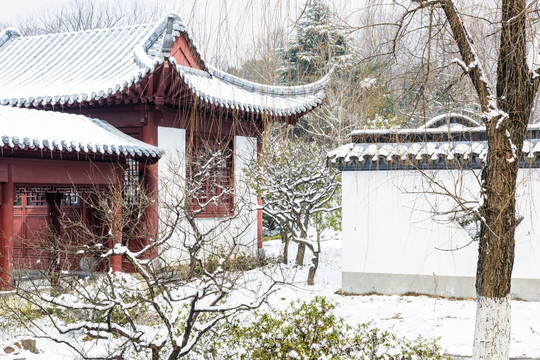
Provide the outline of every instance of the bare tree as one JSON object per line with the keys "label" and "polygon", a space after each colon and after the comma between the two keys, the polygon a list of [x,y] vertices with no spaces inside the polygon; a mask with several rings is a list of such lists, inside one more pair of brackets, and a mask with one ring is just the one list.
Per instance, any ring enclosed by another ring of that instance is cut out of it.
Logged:
{"label": "bare tree", "polygon": [[[85,358],[130,358],[134,356],[155,359],[177,359],[188,355],[220,323],[237,314],[260,307],[274,290],[276,283],[269,275],[262,283],[253,287],[253,280],[245,270],[257,266],[257,262],[247,263],[249,254],[242,245],[242,237],[254,223],[246,221],[246,210],[252,210],[248,195],[238,193],[249,188],[240,186],[226,186],[218,180],[230,153],[217,151],[203,154],[192,154],[193,169],[182,172],[183,164],[170,165],[171,182],[163,178],[161,191],[160,230],[158,236],[151,229],[145,228],[145,214],[154,209],[152,197],[146,196],[142,186],[132,183],[124,189],[109,190],[101,189],[81,197],[85,207],[93,216],[95,221],[69,216],[59,216],[59,232],[49,232],[54,250],[54,258],[69,258],[82,253],[92,266],[83,277],[66,276],[62,270],[70,270],[68,261],[58,262],[65,265],[43,272],[44,278],[36,281],[22,281],[16,289],[16,294],[47,315],[47,323],[56,329],[56,335],[39,320],[18,315],[21,321],[36,338],[48,338],[68,346]],[[199,216],[213,210],[226,199],[234,199],[234,203],[222,217],[210,221]],[[66,233],[84,235],[85,242],[74,242],[66,239]],[[126,272],[113,272],[121,263]],[[92,339],[92,346],[88,346],[85,339]],[[53,286],[53,292],[49,291],[48,283]]]}
{"label": "bare tree", "polygon": [[21,21],[17,26],[23,35],[34,35],[63,32],[69,32],[111,27],[155,22],[162,12],[161,6],[157,4],[149,5],[140,0],[135,0],[128,3],[122,2],[114,2],[95,0],[72,0],[66,4],[55,7],[48,8],[37,17],[29,17]]}
{"label": "bare tree", "polygon": [[339,186],[336,171],[325,165],[326,151],[315,143],[299,139],[290,140],[285,137],[270,139],[266,141],[260,158],[252,174],[255,185],[262,199],[263,212],[279,224],[284,246],[284,259],[287,259],[288,248],[290,239],[299,245],[296,260],[297,265],[303,265],[306,246],[313,255],[307,281],[309,285],[313,285],[316,272],[318,266],[321,247],[319,235],[314,241],[308,237],[308,229],[314,225],[318,215],[332,213],[340,208],[334,203]]}

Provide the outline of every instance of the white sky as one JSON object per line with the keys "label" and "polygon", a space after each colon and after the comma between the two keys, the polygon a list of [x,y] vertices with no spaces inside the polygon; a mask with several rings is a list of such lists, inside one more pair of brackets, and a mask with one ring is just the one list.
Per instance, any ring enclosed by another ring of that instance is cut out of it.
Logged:
{"label": "white sky", "polygon": [[[305,4],[306,0],[137,0],[142,1],[150,6],[157,5],[161,7],[165,13],[171,11],[177,12],[188,26],[189,32],[199,45],[205,57],[213,63],[225,61],[235,63],[249,57],[248,51],[253,48],[255,43],[276,24],[283,26],[287,31],[291,31],[292,25],[296,20]],[[53,8],[57,8],[74,0],[0,0],[0,25],[7,24],[15,26],[27,17],[36,16]],[[360,7],[365,0],[330,0],[334,7],[339,9]],[[113,0],[129,3],[135,0]],[[101,1],[114,1],[112,0],[97,0]]]}

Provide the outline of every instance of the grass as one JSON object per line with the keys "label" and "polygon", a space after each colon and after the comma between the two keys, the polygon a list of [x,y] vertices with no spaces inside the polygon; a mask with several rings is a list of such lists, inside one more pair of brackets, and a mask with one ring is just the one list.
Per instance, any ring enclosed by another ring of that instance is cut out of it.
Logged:
{"label": "grass", "polygon": [[339,290],[334,293],[342,296],[392,296],[397,295],[405,297],[425,297],[437,299],[443,299],[447,300],[456,301],[470,300],[475,301],[476,299],[472,297],[452,297],[422,293],[414,292],[408,292],[401,294],[384,294],[372,291],[367,293],[356,293]]}
{"label": "grass", "polygon": [[281,239],[281,235],[279,234],[274,234],[276,235],[267,236],[263,236],[263,242],[268,241],[274,240]]}
{"label": "grass", "polygon": [[12,316],[17,315],[30,320],[33,320],[43,316],[44,314],[39,307],[34,305],[22,298],[14,294],[3,296],[0,300],[0,317],[4,318]]}

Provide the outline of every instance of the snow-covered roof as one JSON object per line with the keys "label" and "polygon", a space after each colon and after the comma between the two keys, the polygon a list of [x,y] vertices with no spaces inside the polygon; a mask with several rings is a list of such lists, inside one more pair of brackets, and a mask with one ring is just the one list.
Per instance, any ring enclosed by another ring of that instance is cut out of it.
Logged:
{"label": "snow-covered roof", "polygon": [[[407,166],[408,165],[414,166],[422,162],[430,162],[434,165],[442,160],[453,160],[459,157],[464,160],[479,161],[483,160],[487,151],[487,142],[458,142],[454,143],[444,142],[428,142],[426,143],[412,143],[408,144],[394,143],[386,143],[372,144],[364,143],[360,144],[352,143],[341,146],[329,153],[329,157],[333,163],[341,163],[347,166],[355,166],[359,168],[386,168],[392,164]],[[540,144],[536,149],[540,154]],[[379,166],[382,162],[385,165]],[[475,164],[479,167],[480,163]]]}
{"label": "snow-covered roof", "polygon": [[[436,169],[452,168],[456,166],[467,168],[480,168],[484,163],[488,147],[486,139],[485,127],[479,126],[469,128],[462,125],[457,127],[445,126],[433,128],[405,129],[395,131],[385,130],[369,130],[353,132],[353,142],[341,146],[328,153],[329,162],[343,170],[369,170],[429,168]],[[523,146],[522,166],[531,165],[538,166],[540,159],[540,124],[531,124],[528,128],[528,134]]]}
{"label": "snow-covered roof", "polygon": [[324,89],[329,80],[329,74],[318,81],[310,84],[297,86],[274,86],[264,85],[239,78],[208,65],[208,71],[203,71],[180,65],[176,66],[186,84],[196,96],[209,104],[237,110],[281,116],[287,116],[303,114],[320,105],[326,96]]}
{"label": "snow-covered roof", "polygon": [[[184,24],[178,15],[170,14],[157,24],[115,27],[106,29],[23,37],[13,28],[0,32],[0,105],[33,107],[52,106],[66,106],[100,100],[125,93],[144,78],[156,72],[167,59],[172,63],[191,92],[206,103],[228,109],[284,116],[302,114],[321,104],[325,96],[323,88],[328,81],[328,77],[309,85],[291,87],[262,85],[241,79],[209,66],[204,62],[188,34]],[[203,70],[198,70],[177,64],[167,48],[171,39],[167,34],[167,22],[172,23],[172,41],[183,35]]]}
{"label": "snow-covered roof", "polygon": [[482,126],[479,122],[464,114],[449,112],[451,113],[444,113],[436,116],[431,119],[418,129],[424,130],[423,129],[444,128],[458,129],[477,127]]}
{"label": "snow-covered roof", "polygon": [[6,149],[34,151],[46,150],[72,153],[112,155],[138,159],[148,158],[152,161],[157,161],[162,155],[162,151],[158,148],[128,136],[113,126],[104,121],[79,115],[57,112],[32,109],[23,109],[4,106],[0,106],[0,124],[1,156],[11,155]]}
{"label": "snow-covered roof", "polygon": [[[156,66],[164,61],[160,51],[167,19],[155,25],[128,26],[105,29],[24,37],[13,29],[4,30],[0,35],[0,105],[27,106],[53,105],[95,100],[99,100],[130,86],[155,69]],[[174,34],[178,36],[186,29],[179,17],[174,17]]]}

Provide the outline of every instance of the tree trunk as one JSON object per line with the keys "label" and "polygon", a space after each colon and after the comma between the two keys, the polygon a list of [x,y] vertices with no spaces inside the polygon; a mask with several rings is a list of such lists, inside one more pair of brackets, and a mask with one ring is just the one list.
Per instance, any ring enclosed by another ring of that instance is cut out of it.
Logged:
{"label": "tree trunk", "polygon": [[309,270],[308,274],[307,285],[314,285],[314,278],[316,274],[317,268],[318,270],[319,260],[319,252],[314,252],[314,256],[312,259],[312,265]]}
{"label": "tree trunk", "polygon": [[283,244],[284,244],[282,257],[282,261],[284,264],[288,264],[288,258],[289,242],[290,244],[288,233],[285,231],[281,230],[281,236]]}
{"label": "tree trunk", "polygon": [[509,162],[513,153],[508,154],[508,140],[500,131],[492,130],[489,134],[489,152],[486,167],[483,172],[483,179],[485,199],[481,212],[484,219],[482,223],[476,281],[477,307],[473,359],[508,359],[508,355],[510,339],[510,285],[514,256],[515,202],[514,194],[516,183],[518,161]]}
{"label": "tree trunk", "polygon": [[319,263],[319,256],[321,252],[320,233],[318,230],[317,235],[316,243],[317,247],[317,250],[311,249],[313,252],[314,258],[312,258],[312,267],[309,269],[307,285],[314,285],[314,279]]}
{"label": "tree trunk", "polygon": [[296,265],[299,266],[303,266],[306,247],[307,246],[303,243],[299,243],[298,246],[297,254],[296,259]]}
{"label": "tree trunk", "polygon": [[482,173],[482,179],[484,202],[481,209],[482,220],[476,283],[477,308],[473,354],[473,359],[509,359],[511,298],[510,290],[515,246],[516,208],[515,196],[517,184],[517,177],[522,148],[532,107],[534,90],[526,61],[526,5],[524,0],[502,0],[501,39],[497,71],[497,106],[508,114],[508,119],[489,118],[486,127],[489,145],[485,168]]}

